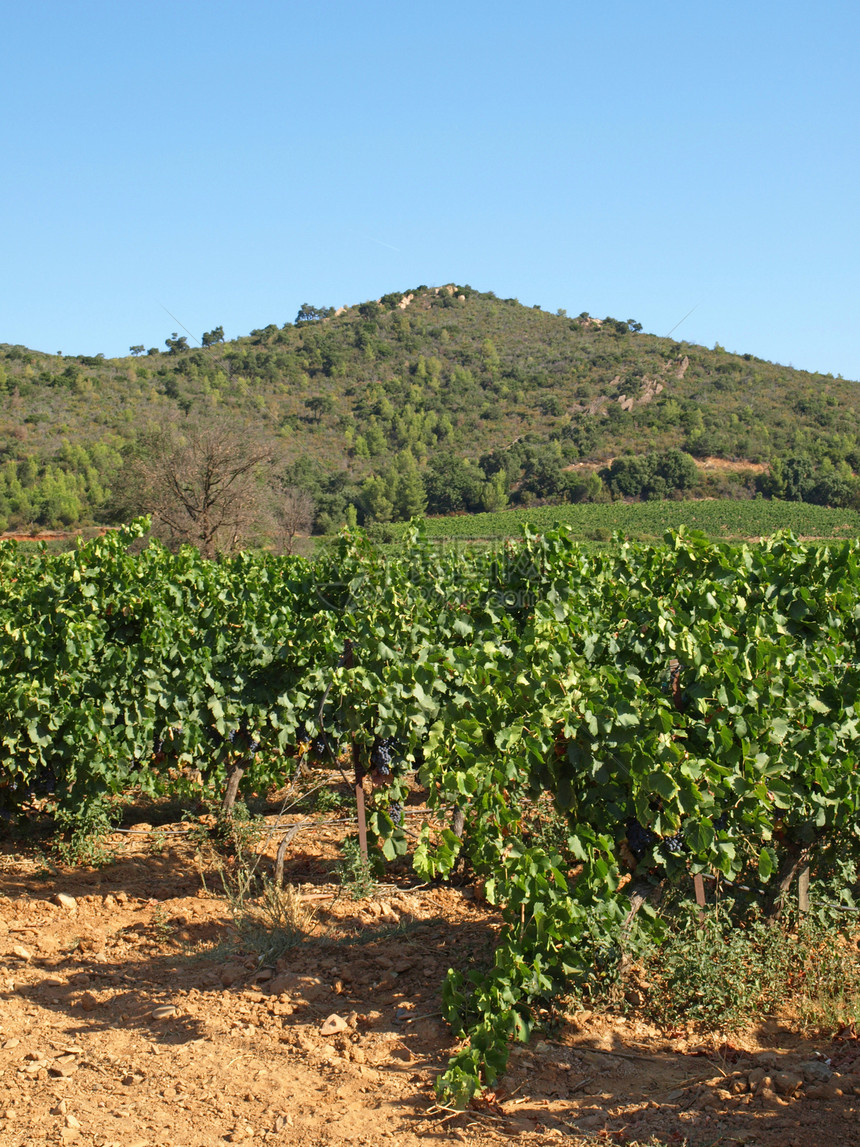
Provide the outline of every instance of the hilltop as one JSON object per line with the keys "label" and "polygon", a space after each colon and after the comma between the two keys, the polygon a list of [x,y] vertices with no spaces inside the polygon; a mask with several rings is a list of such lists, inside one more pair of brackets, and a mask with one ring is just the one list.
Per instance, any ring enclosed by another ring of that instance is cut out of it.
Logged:
{"label": "hilltop", "polygon": [[0,345],[0,391],[5,397],[0,433],[0,526],[69,526],[121,517],[124,505],[115,496],[126,457],[160,426],[224,423],[255,445],[284,486],[305,489],[314,498],[318,528],[329,529],[349,518],[387,520],[427,506],[430,511],[497,509],[511,502],[595,500],[703,491],[721,496],[775,495],[837,505],[852,504],[860,463],[860,388],[856,382],[792,369],[757,358],[647,334],[635,320],[552,313],[452,283],[442,288],[419,287],[337,310],[305,304],[295,319],[225,342],[221,326],[202,334],[199,348],[174,332],[160,349],[135,346],[126,358],[51,355],[19,346]]}

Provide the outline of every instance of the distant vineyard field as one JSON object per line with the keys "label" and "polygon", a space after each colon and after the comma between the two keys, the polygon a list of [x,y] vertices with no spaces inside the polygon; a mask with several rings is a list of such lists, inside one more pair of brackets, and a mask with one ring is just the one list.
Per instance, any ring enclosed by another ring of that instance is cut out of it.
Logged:
{"label": "distant vineyard field", "polygon": [[[427,535],[433,538],[486,539],[519,535],[523,526],[542,531],[557,525],[568,526],[578,538],[599,540],[616,531],[636,540],[657,540],[668,530],[676,530],[682,526],[703,532],[710,538],[727,540],[758,539],[788,528],[799,538],[836,540],[854,537],[860,532],[860,516],[853,510],[828,508],[805,503],[762,500],[656,501],[651,502],[565,505],[426,519]],[[392,531],[405,534],[407,526],[391,526]]]}

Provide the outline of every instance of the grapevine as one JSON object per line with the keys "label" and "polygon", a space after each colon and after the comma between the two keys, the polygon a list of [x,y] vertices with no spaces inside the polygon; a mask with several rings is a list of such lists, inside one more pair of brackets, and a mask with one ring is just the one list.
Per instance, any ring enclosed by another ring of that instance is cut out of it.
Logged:
{"label": "grapevine", "polygon": [[[350,747],[358,774],[372,780],[369,828],[390,861],[410,850],[402,812],[411,773],[424,785],[432,816],[419,827],[412,863],[423,878],[446,879],[463,854],[503,920],[489,967],[449,976],[443,993],[445,1017],[467,1042],[439,1081],[440,1091],[461,1104],[503,1072],[511,1041],[527,1038],[537,1012],[573,982],[586,983],[625,946],[659,938],[659,922],[649,903],[632,915],[629,887],[667,882],[687,887],[695,873],[776,889],[801,855],[814,867],[860,857],[860,669],[857,664],[860,543],[807,546],[782,533],[757,546],[720,544],[681,529],[656,547],[616,540],[601,554],[582,548],[564,528],[525,536],[495,552],[440,553],[416,530],[398,557],[382,556],[362,536],[345,534],[318,561],[245,554],[209,563],[193,550],[129,549],[147,528],[140,522],[63,555],[24,557],[12,543],[0,543],[0,805],[8,817],[20,814],[35,793],[67,823],[131,789],[182,793],[199,782],[212,794],[284,783],[305,754],[326,764]],[[536,800],[548,797],[565,828],[559,840],[549,845],[529,830]],[[438,825],[454,808],[463,818],[463,833]]]}

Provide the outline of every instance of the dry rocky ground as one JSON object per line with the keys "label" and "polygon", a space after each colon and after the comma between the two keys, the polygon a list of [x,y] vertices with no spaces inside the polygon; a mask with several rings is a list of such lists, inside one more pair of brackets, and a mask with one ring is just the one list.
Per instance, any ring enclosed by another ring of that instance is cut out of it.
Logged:
{"label": "dry rocky ground", "polygon": [[853,1038],[808,1040],[773,1024],[730,1044],[659,1031],[635,1019],[576,1013],[548,1037],[515,1051],[498,1091],[459,1114],[438,1108],[432,1082],[457,1044],[440,1017],[440,987],[447,967],[480,964],[492,949],[496,921],[470,889],[415,885],[405,874],[361,900],[350,899],[331,875],[342,826],[320,827],[297,836],[287,860],[287,878],[301,888],[302,906],[316,915],[308,939],[266,966],[239,933],[213,870],[201,864],[200,839],[185,824],[114,835],[112,861],[94,869],[47,865],[38,850],[6,850],[0,858],[0,1144],[7,1147],[76,1143],[83,1147],[212,1147],[226,1143],[326,1144],[396,1142],[398,1147],[448,1139],[473,1145],[506,1142],[756,1144],[778,1147],[860,1144],[860,1043]]}

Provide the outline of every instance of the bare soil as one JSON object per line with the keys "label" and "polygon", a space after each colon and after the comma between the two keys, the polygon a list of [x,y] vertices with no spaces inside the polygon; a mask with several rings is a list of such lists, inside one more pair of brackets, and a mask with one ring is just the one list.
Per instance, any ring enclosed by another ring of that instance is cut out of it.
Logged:
{"label": "bare soil", "polygon": [[77,1143],[84,1147],[220,1147],[225,1143],[280,1143],[301,1146],[394,1142],[400,1147],[450,1139],[473,1146],[506,1142],[752,1144],[793,1147],[859,1143],[860,1048],[852,1032],[840,1040],[808,1039],[772,1021],[732,1043],[657,1029],[633,1017],[573,1013],[549,1036],[513,1051],[509,1070],[497,1090],[460,1114],[439,1108],[432,1083],[458,1045],[440,1015],[440,989],[447,967],[482,965],[492,952],[498,920],[470,887],[418,886],[406,871],[362,901],[350,899],[331,875],[343,826],[319,826],[295,836],[285,872],[316,916],[308,938],[267,967],[242,939],[198,834],[185,825],[139,826],[111,837],[112,861],[94,869],[48,865],[38,849],[0,855],[0,1144],[6,1147]]}

